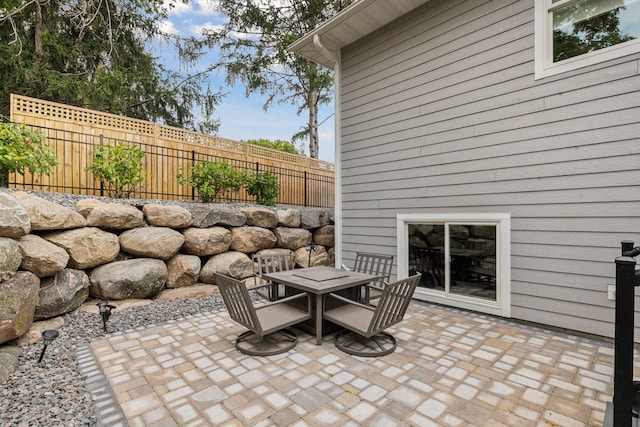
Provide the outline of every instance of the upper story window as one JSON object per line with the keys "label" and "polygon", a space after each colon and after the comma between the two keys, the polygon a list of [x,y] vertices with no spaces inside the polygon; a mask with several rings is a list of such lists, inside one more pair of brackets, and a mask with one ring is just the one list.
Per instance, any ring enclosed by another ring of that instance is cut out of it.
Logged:
{"label": "upper story window", "polygon": [[640,51],[640,0],[536,0],[536,78],[545,77]]}

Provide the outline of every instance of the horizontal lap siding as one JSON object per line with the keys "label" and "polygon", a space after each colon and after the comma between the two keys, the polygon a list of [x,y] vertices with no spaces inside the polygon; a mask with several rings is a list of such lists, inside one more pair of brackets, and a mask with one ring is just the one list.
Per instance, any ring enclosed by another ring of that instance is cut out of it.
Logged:
{"label": "horizontal lap siding", "polygon": [[621,239],[635,239],[640,245],[640,75],[640,53],[538,81],[534,80],[534,2],[522,0],[476,1],[434,1],[343,50],[341,99],[343,231],[345,265],[353,262],[354,251],[362,250],[396,254],[396,217],[398,213],[511,212],[512,317],[607,336],[613,335],[614,302],[607,300],[607,285],[615,282],[615,263]]}

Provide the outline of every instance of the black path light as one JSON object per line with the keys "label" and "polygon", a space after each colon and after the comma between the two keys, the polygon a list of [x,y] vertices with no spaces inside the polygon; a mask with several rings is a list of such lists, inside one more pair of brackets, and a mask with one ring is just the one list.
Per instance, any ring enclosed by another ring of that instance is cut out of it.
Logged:
{"label": "black path light", "polygon": [[41,363],[43,359],[47,346],[53,342],[59,335],[58,331],[54,330],[46,330],[42,332],[42,336],[44,345],[38,361],[38,363]]}
{"label": "black path light", "polygon": [[96,304],[99,307],[99,311],[102,317],[104,331],[105,333],[107,332],[107,328],[106,324],[111,315],[111,310],[117,308],[113,305],[109,304],[109,302],[107,301],[101,301]]}
{"label": "black path light", "polygon": [[313,242],[311,242],[309,246],[305,249],[309,252],[308,263],[308,267],[311,267],[311,256],[312,252],[314,252],[318,250],[318,245]]}

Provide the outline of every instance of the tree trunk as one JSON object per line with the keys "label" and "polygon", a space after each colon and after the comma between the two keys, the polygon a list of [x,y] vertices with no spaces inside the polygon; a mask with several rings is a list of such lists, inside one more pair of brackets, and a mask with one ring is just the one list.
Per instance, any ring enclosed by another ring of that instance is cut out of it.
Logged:
{"label": "tree trunk", "polygon": [[35,1],[35,13],[34,36],[35,60],[34,62],[37,67],[42,63],[43,55],[43,47],[42,36],[43,30],[42,11],[41,6],[39,1]]}
{"label": "tree trunk", "polygon": [[7,166],[0,166],[0,188],[8,188],[9,170]]}
{"label": "tree trunk", "polygon": [[309,93],[309,154],[311,158],[318,159],[318,99],[319,93],[317,89],[311,89]]}

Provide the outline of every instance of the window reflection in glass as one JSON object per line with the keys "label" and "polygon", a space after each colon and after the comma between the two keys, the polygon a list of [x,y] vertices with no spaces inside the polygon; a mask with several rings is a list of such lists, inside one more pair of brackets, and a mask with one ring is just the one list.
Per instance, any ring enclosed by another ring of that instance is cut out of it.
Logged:
{"label": "window reflection in glass", "polygon": [[553,11],[553,61],[556,62],[629,41],[640,38],[640,0],[581,0],[558,8]]}

